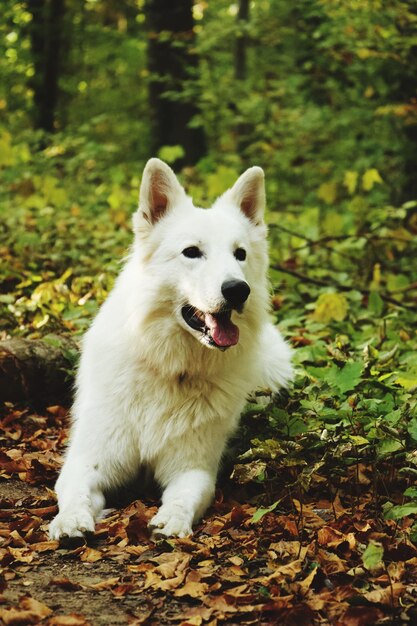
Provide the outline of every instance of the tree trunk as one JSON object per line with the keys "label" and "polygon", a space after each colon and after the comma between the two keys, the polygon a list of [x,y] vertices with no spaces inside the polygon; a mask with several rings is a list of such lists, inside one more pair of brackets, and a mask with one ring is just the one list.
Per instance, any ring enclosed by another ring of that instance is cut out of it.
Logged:
{"label": "tree trunk", "polygon": [[56,110],[59,92],[60,59],[61,55],[63,29],[65,10],[65,0],[28,0],[28,9],[32,16],[32,21],[30,25],[30,38],[35,71],[32,85],[34,92],[35,114],[34,124],[36,128],[40,128],[48,132],[53,132],[55,128],[56,116]]}
{"label": "tree trunk", "polygon": [[14,338],[0,342],[0,401],[25,402],[34,407],[52,404],[68,405],[71,401],[71,395],[74,363],[78,353],[78,347],[74,339],[52,336],[44,339],[31,340],[20,338]]}
{"label": "tree trunk", "polygon": [[[235,80],[241,85],[238,88],[241,98],[246,85],[243,84],[247,77],[247,47],[248,41],[245,32],[245,28],[249,21],[249,15],[250,7],[249,0],[239,0],[239,4],[237,18],[237,32],[235,44],[235,51],[234,68]],[[243,118],[242,112],[239,110],[239,120],[236,125],[237,145],[237,150],[243,161],[245,161],[245,152],[252,142],[253,132],[253,124]]]}
{"label": "tree trunk", "polygon": [[186,93],[187,82],[198,67],[198,57],[194,50],[194,21],[192,12],[193,0],[178,0],[174,3],[163,0],[148,0],[146,4],[147,23],[149,36],[148,51],[148,67],[150,75],[149,96],[153,128],[152,142],[154,151],[165,145],[181,145],[185,151],[185,157],[179,165],[196,163],[206,152],[205,136],[201,127],[190,128],[189,123],[199,111]]}
{"label": "tree trunk", "polygon": [[237,34],[235,48],[235,80],[245,80],[247,73],[246,53],[247,45],[247,38],[244,29],[249,19],[249,0],[240,0],[237,18],[238,33]]}

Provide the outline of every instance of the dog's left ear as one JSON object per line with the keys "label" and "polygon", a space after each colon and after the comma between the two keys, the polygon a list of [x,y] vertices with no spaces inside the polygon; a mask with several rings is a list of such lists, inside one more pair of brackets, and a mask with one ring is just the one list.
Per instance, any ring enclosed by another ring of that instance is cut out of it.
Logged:
{"label": "dog's left ear", "polygon": [[265,207],[265,194],[264,173],[261,167],[254,166],[246,170],[238,179],[234,185],[229,191],[231,199],[252,222],[257,225],[262,224]]}
{"label": "dog's left ear", "polygon": [[137,211],[134,216],[134,228],[138,233],[146,231],[163,217],[168,210],[186,198],[185,191],[178,181],[172,169],[164,162],[156,158],[152,158],[147,163],[144,169],[141,184],[139,198],[139,206]]}

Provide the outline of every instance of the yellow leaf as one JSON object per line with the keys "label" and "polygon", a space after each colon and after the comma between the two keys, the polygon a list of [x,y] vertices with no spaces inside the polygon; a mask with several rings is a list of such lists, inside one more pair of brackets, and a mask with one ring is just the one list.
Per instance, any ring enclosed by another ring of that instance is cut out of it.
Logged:
{"label": "yellow leaf", "polygon": [[379,183],[379,184],[384,183],[377,169],[371,168],[366,171],[363,175],[362,180],[362,186],[365,191],[369,191],[373,188],[374,184]]}
{"label": "yellow leaf", "polygon": [[8,166],[14,164],[15,160],[14,158],[13,151],[11,143],[11,134],[4,130],[0,136],[0,166]]}
{"label": "yellow leaf", "polygon": [[396,377],[395,382],[405,389],[411,391],[417,388],[417,373],[408,372],[404,372]]}
{"label": "yellow leaf", "polygon": [[355,191],[357,186],[358,177],[358,173],[354,171],[346,171],[344,177],[343,185],[347,188],[348,192],[352,195]]}
{"label": "yellow leaf", "polygon": [[346,317],[348,310],[347,300],[343,294],[333,293],[325,293],[320,295],[316,302],[315,309],[311,317],[318,322],[326,323],[333,320],[342,321]]}
{"label": "yellow leaf", "polygon": [[373,56],[373,54],[371,50],[366,48],[361,48],[357,50],[357,56],[362,60],[366,59],[371,56]]}
{"label": "yellow leaf", "polygon": [[225,187],[232,186],[236,178],[237,173],[234,169],[226,166],[220,165],[216,171],[216,172],[207,176],[207,192],[209,197],[215,197],[222,193]]}
{"label": "yellow leaf", "polygon": [[54,145],[49,147],[44,150],[44,154],[49,157],[53,157],[61,155],[65,153],[66,151],[63,145]]}
{"label": "yellow leaf", "polygon": [[321,184],[317,192],[318,197],[323,200],[327,204],[332,204],[336,200],[337,194],[336,182],[331,181],[326,183]]}
{"label": "yellow leaf", "polygon": [[328,211],[324,216],[321,225],[322,230],[323,234],[334,236],[344,233],[345,224],[344,217],[341,213],[333,211]]}
{"label": "yellow leaf", "polygon": [[381,266],[379,263],[375,263],[373,269],[373,275],[370,287],[372,291],[378,291],[381,281]]}

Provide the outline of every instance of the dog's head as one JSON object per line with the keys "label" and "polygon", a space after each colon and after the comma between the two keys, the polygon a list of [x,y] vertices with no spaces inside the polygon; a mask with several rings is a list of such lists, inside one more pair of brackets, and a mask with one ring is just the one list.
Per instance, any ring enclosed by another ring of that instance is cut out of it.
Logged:
{"label": "dog's head", "polygon": [[196,208],[168,165],[158,159],[151,159],[146,165],[142,179],[138,210],[135,214],[133,223],[136,236],[136,249],[146,267],[147,276],[158,290],[157,301],[174,309],[177,322],[203,344],[211,348],[225,349],[239,342],[239,327],[251,310],[259,308],[259,300],[266,301],[266,276],[267,263],[266,230],[263,220],[265,202],[264,177],[261,167],[252,167],[240,176],[234,186],[218,199],[211,209]]}

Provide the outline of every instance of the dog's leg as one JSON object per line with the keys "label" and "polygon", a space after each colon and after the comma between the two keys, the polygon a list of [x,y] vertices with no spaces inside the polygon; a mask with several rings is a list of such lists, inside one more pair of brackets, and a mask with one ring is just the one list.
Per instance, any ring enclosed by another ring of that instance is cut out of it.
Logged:
{"label": "dog's leg", "polygon": [[216,473],[201,469],[191,469],[174,475],[169,481],[163,493],[161,506],[158,512],[152,519],[149,525],[154,535],[173,536],[183,537],[192,533],[192,526],[203,514],[213,499],[215,487]]}
{"label": "dog's leg", "polygon": [[59,512],[50,525],[49,532],[51,539],[57,540],[67,537],[82,537],[85,533],[94,531],[95,520],[104,507],[105,500],[100,485],[100,466],[71,453],[66,460],[56,485],[56,490],[58,497]]}
{"label": "dog's leg", "polygon": [[259,353],[259,368],[258,372],[259,378],[258,385],[261,387],[268,387],[276,393],[279,389],[287,387],[294,376],[293,368],[291,362],[291,349],[282,337],[277,328],[270,323],[264,325],[258,344]]}

